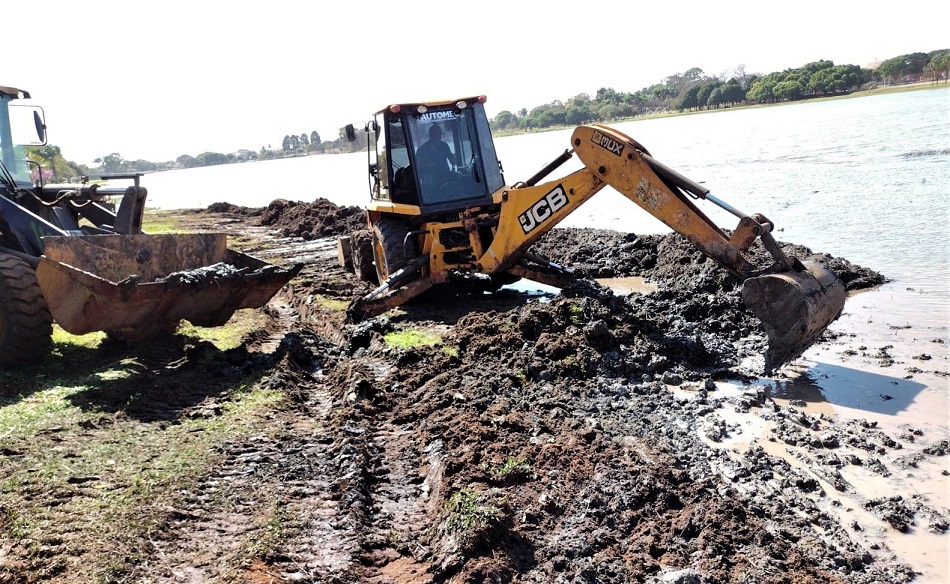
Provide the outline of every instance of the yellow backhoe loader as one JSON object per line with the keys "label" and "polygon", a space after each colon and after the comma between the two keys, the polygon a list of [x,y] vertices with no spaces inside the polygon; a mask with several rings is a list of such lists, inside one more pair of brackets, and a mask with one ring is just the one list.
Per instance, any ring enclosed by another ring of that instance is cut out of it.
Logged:
{"label": "yellow backhoe loader", "polygon": [[[457,274],[477,275],[503,284],[523,278],[562,287],[572,275],[529,251],[532,244],[604,187],[610,186],[695,244],[698,249],[745,282],[742,293],[746,307],[758,317],[769,339],[765,368],[768,374],[803,353],[840,314],[847,296],[842,282],[830,271],[785,255],[772,235],[774,224],[761,214],[747,214],[716,198],[705,188],[653,158],[645,147],[617,130],[601,125],[581,125],[573,131],[570,148],[526,181],[506,186],[484,108],[484,95],[444,101],[392,104],[381,110],[359,131],[350,124],[344,130],[350,140],[364,140],[368,151],[371,200],[366,212],[370,239],[341,238],[338,245],[340,261],[367,280],[375,280],[380,286],[350,306],[349,315],[355,320],[382,314]],[[717,205],[739,218],[737,227],[727,235],[696,206],[699,199]],[[756,267],[747,251],[758,238],[775,260],[769,266]],[[550,181],[545,178],[575,155],[584,164],[581,169]]]}
{"label": "yellow backhoe loader", "polygon": [[[26,156],[26,147],[46,145],[46,123],[42,108],[26,102],[31,94],[21,89],[0,86],[0,368],[21,366],[40,360],[50,349],[53,322],[74,335],[103,330],[119,340],[140,341],[174,330],[182,319],[200,326],[218,326],[227,322],[237,309],[261,307],[303,267],[282,268],[228,248],[224,233],[147,235],[141,231],[147,190],[139,184],[141,173],[105,176],[105,185],[87,181],[68,184],[44,184],[44,167]],[[130,180],[129,186],[105,186]]]}

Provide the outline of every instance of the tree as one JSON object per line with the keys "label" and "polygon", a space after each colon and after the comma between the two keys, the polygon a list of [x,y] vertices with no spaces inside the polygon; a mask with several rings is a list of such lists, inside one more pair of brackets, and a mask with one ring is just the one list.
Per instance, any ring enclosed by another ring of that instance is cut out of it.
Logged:
{"label": "tree", "polygon": [[510,128],[517,128],[519,124],[518,119],[513,113],[507,110],[503,110],[496,115],[491,121],[491,126],[498,130],[502,130]]}
{"label": "tree", "polygon": [[717,79],[700,87],[696,97],[699,108],[707,107],[710,96],[714,90],[722,84],[722,81]]}
{"label": "tree", "polygon": [[679,100],[675,103],[674,107],[679,110],[689,110],[699,108],[698,95],[700,88],[699,84],[689,88],[680,96]]}
{"label": "tree", "polygon": [[121,155],[117,153],[112,153],[101,158],[98,158],[93,161],[101,166],[103,173],[116,173],[124,170],[124,161]]}
{"label": "tree", "polygon": [[180,168],[193,168],[201,166],[201,163],[196,158],[188,154],[184,154],[179,156],[176,160],[176,162]]}
{"label": "tree", "polygon": [[745,92],[741,86],[737,83],[730,83],[717,88],[720,90],[720,103],[725,104],[737,104],[745,101]]}
{"label": "tree", "polygon": [[319,134],[315,130],[311,132],[310,137],[310,143],[315,146],[320,145],[321,141]]}
{"label": "tree", "polygon": [[205,152],[200,154],[195,158],[204,166],[210,166],[224,164],[228,163],[228,157],[223,154],[215,152]]}
{"label": "tree", "polygon": [[751,84],[746,94],[747,99],[755,103],[767,103],[775,100],[774,89],[776,83],[775,79],[769,76],[758,79]]}
{"label": "tree", "polygon": [[773,89],[773,94],[777,100],[790,101],[800,99],[804,93],[804,87],[798,80],[790,80],[777,83]]}
{"label": "tree", "polygon": [[299,137],[299,142],[301,146],[306,150],[309,146],[310,142],[309,141],[308,135],[306,133],[302,133]]}
{"label": "tree", "polygon": [[944,51],[932,57],[928,64],[928,70],[931,71],[932,77],[932,82],[936,84],[938,77],[938,73],[942,74],[945,84],[950,76],[950,51]]}

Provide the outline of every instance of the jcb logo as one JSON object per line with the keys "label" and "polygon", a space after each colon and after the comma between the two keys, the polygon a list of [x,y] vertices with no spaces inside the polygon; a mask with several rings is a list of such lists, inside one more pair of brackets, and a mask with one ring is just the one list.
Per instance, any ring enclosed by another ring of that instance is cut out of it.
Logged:
{"label": "jcb logo", "polygon": [[595,131],[591,138],[593,142],[619,157],[621,156],[624,148],[624,144],[604,134],[599,131]]}
{"label": "jcb logo", "polygon": [[555,213],[567,205],[569,200],[562,186],[558,185],[519,216],[518,218],[524,233],[528,234],[548,219]]}

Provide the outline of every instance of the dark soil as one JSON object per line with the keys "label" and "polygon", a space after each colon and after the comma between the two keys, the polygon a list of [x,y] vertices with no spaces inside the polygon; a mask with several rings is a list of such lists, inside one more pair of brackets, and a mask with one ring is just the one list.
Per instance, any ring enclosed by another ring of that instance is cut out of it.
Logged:
{"label": "dark soil", "polygon": [[[252,361],[263,383],[288,394],[293,405],[274,413],[275,432],[221,445],[222,465],[181,495],[171,511],[157,509],[163,528],[124,573],[125,581],[374,582],[653,582],[662,583],[789,582],[907,582],[915,573],[885,548],[861,538],[832,511],[835,499],[849,487],[838,471],[845,453],[866,464],[902,444],[873,427],[838,425],[777,404],[755,381],[758,374],[748,362],[764,351],[765,340],[739,298],[740,283],[678,236],[643,236],[595,230],[555,229],[531,250],[575,269],[583,278],[554,297],[505,290],[489,295],[436,288],[397,311],[352,325],[326,299],[352,301],[372,288],[338,267],[333,237],[366,227],[361,211],[318,200],[311,204],[276,201],[265,209],[243,209],[223,203],[181,218],[207,229],[214,225],[256,237],[254,254],[277,263],[307,262],[304,271],[281,292],[268,310],[276,324],[240,350],[247,355],[263,353]],[[740,431],[726,420],[733,411],[768,421],[768,440],[802,447],[822,460],[810,472],[756,446],[744,449],[719,444]],[[892,529],[946,531],[947,515],[923,501],[900,498],[866,503]],[[263,501],[278,502],[284,520],[272,546],[255,556],[240,546],[240,529],[262,511]],[[843,259],[788,246],[799,259],[814,258],[837,273],[852,291],[878,285],[884,276]],[[410,328],[438,332],[443,340],[435,345],[396,350],[383,341],[385,334]],[[654,294],[617,296],[594,278],[642,276],[660,287]],[[40,582],[39,573],[6,573],[0,582]],[[716,381],[738,381],[738,393],[722,393]]]}

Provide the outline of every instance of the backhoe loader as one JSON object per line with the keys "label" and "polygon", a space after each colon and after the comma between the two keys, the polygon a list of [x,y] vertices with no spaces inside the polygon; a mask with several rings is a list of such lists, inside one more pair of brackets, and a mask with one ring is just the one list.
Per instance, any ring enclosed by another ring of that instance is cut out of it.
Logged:
{"label": "backhoe loader", "polygon": [[[18,101],[31,98],[28,91],[0,85],[0,369],[38,362],[50,349],[53,322],[74,335],[103,330],[115,338],[138,342],[174,330],[183,319],[199,326],[219,326],[227,322],[237,309],[263,307],[303,266],[279,267],[227,248],[226,235],[213,233],[148,235],[141,231],[147,191],[140,184],[141,173],[105,176],[106,183],[43,184],[43,167],[26,157],[25,147],[46,144],[45,116],[41,107]],[[108,186],[117,181],[132,181],[130,186]]]}
{"label": "backhoe loader", "polygon": [[[684,237],[713,260],[744,281],[742,294],[745,305],[761,322],[770,342],[764,359],[767,374],[802,354],[841,313],[847,293],[836,275],[823,267],[786,256],[772,235],[774,224],[761,214],[746,214],[711,194],[709,190],[653,158],[643,145],[613,128],[595,124],[576,127],[567,150],[526,181],[506,185],[484,108],[485,95],[451,100],[392,104],[376,113],[359,133],[351,124],[343,128],[347,137],[366,141],[371,199],[367,209],[367,226],[373,237],[360,240],[342,236],[338,243],[340,262],[379,286],[352,304],[347,314],[355,321],[385,312],[454,277],[479,277],[499,285],[525,278],[561,288],[572,279],[572,273],[530,251],[531,245],[608,184]],[[740,219],[731,234],[720,228],[699,209],[699,199],[717,205]],[[758,238],[774,260],[769,266],[755,266],[748,249]],[[576,155],[584,167],[550,181],[545,178]],[[365,269],[370,256],[375,270]]]}

